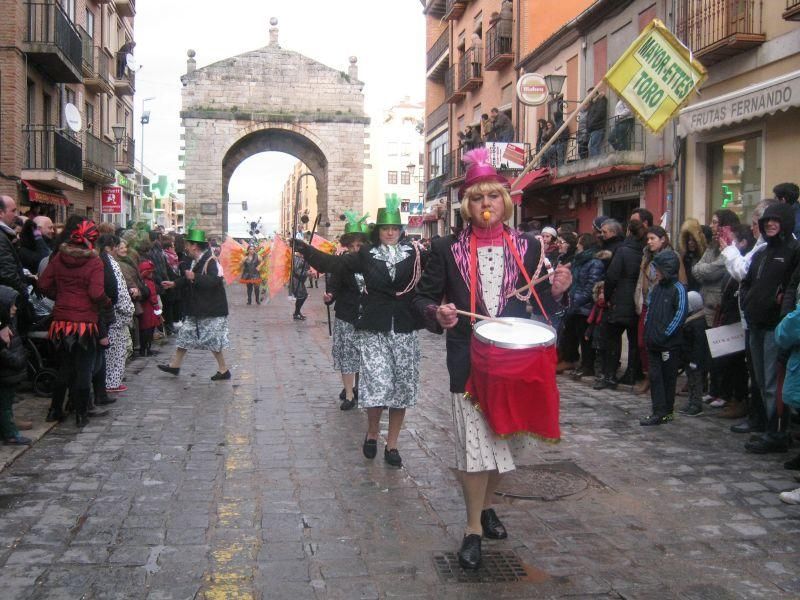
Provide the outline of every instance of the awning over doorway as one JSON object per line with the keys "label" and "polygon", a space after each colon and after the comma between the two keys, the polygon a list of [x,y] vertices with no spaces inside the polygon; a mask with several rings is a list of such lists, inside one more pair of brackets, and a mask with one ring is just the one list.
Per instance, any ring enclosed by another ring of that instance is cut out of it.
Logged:
{"label": "awning over doorway", "polygon": [[27,191],[29,201],[32,202],[62,206],[69,206],[69,201],[61,190],[54,189],[39,185],[35,185],[27,180],[21,180]]}
{"label": "awning over doorway", "polygon": [[733,92],[692,105],[679,112],[679,132],[681,136],[725,126],[768,115],[794,107],[800,106],[800,70],[741,89]]}
{"label": "awning over doorway", "polygon": [[527,188],[531,187],[535,184],[541,182],[550,176],[550,171],[548,167],[543,167],[541,168],[532,170],[524,176],[516,186],[512,189],[511,194],[513,196],[522,194]]}

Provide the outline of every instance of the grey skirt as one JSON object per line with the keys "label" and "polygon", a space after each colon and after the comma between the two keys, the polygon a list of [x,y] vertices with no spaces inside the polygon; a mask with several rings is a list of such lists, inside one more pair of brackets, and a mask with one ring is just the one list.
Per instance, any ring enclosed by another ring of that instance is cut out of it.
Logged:
{"label": "grey skirt", "polygon": [[358,335],[353,324],[343,320],[336,318],[334,322],[333,333],[333,341],[332,352],[334,368],[342,373],[348,374],[357,373],[360,367],[360,357]]}
{"label": "grey skirt", "polygon": [[229,346],[228,325],[228,316],[199,318],[191,316],[186,316],[179,331],[176,343],[178,348],[207,350],[218,353]]}
{"label": "grey skirt", "polygon": [[420,367],[420,351],[417,333],[374,332],[362,330],[358,332],[361,360],[359,386],[359,408],[385,407],[390,408],[409,408],[416,404],[419,391]]}

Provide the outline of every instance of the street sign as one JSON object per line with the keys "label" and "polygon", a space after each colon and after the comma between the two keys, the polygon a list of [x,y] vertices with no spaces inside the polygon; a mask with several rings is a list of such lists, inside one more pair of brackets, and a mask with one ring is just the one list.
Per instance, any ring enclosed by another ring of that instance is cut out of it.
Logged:
{"label": "street sign", "polygon": [[606,83],[619,94],[648,129],[657,134],[675,116],[678,110],[708,75],[703,65],[693,58],[690,52],[666,27],[660,20],[656,19],[651,22],[611,68],[605,76]]}
{"label": "street sign", "polygon": [[123,195],[121,186],[107,186],[102,188],[101,201],[101,214],[122,214],[122,205]]}
{"label": "street sign", "polygon": [[528,106],[538,106],[544,104],[548,98],[548,90],[544,79],[541,75],[534,73],[529,73],[521,76],[518,81],[517,86],[517,98],[524,104]]}

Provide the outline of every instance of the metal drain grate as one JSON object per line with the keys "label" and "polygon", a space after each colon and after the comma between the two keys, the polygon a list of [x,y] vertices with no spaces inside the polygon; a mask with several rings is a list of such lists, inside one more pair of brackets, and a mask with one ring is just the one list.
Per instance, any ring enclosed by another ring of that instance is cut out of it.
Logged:
{"label": "metal drain grate", "polygon": [[445,583],[502,583],[524,581],[528,580],[528,574],[524,564],[520,560],[513,551],[483,551],[482,556],[481,567],[474,571],[466,571],[459,566],[457,554],[453,552],[436,553],[433,557],[435,568],[441,580]]}

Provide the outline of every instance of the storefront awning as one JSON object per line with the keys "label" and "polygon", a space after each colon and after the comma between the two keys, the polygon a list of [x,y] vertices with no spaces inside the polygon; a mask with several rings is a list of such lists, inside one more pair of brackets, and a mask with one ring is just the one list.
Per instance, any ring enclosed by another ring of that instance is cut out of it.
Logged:
{"label": "storefront awning", "polygon": [[64,206],[69,206],[69,201],[61,190],[46,188],[43,186],[37,185],[25,180],[21,180],[27,191],[29,201],[32,202]]}
{"label": "storefront awning", "polygon": [[790,108],[800,106],[800,70],[689,106],[679,112],[679,135],[685,136],[690,134],[730,125],[752,119],[774,114],[779,111],[784,111]]}
{"label": "storefront awning", "polygon": [[550,176],[550,169],[546,166],[541,168],[532,170],[532,171],[526,174],[514,188],[511,192],[511,195],[520,195],[528,188],[533,186],[534,184],[542,182]]}

